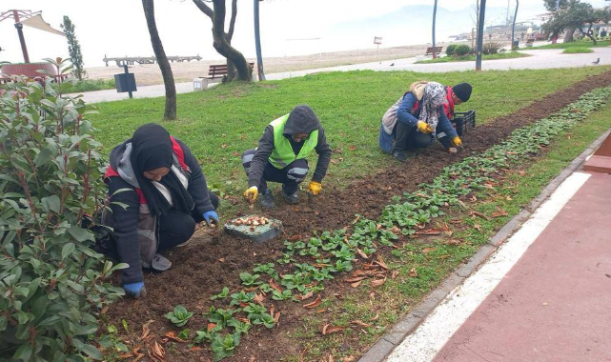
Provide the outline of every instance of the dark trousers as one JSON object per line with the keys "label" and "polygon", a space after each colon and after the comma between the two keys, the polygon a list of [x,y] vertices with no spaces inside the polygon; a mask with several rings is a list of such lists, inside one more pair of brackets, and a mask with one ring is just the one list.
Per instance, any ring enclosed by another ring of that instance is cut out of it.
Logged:
{"label": "dark trousers", "polygon": [[[290,195],[298,191],[298,186],[305,178],[309,170],[308,162],[304,159],[300,159],[293,162],[281,170],[275,167],[269,162],[266,165],[259,186],[259,192],[264,193],[267,189],[267,181],[272,182],[281,183],[285,192]],[[255,154],[255,148],[244,152],[242,158],[243,166],[247,175],[249,175],[251,163]]]}
{"label": "dark trousers", "polygon": [[403,151],[428,147],[433,141],[432,135],[419,132],[416,126],[411,126],[398,121],[393,131],[395,142],[392,152],[405,152]]}
{"label": "dark trousers", "polygon": [[[196,224],[204,221],[203,215],[196,211],[189,214],[173,209],[165,215],[160,216],[159,225],[159,240],[158,251],[160,252],[172,248],[189,240],[194,233]],[[219,199],[215,194],[209,191],[209,195],[214,208],[217,209],[219,204]]]}

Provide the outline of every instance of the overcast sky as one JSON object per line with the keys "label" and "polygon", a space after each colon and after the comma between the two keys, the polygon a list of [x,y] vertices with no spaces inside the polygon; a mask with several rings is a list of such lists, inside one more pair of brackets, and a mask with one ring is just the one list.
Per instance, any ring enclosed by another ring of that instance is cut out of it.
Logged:
{"label": "overcast sky", "polygon": [[[152,56],[153,54],[140,0],[1,0],[0,13],[11,9],[42,10],[44,19],[58,29],[64,15],[68,15],[76,26],[76,34],[81,43],[86,66],[102,66],[101,59],[105,56]],[[279,55],[286,39],[297,38],[324,38],[328,30],[343,23],[379,17],[410,5],[431,5],[434,0],[267,0],[260,3],[261,13],[261,32],[264,45],[264,55]],[[219,59],[212,46],[211,21],[189,0],[155,0],[156,18],[165,50],[168,55],[200,55],[206,59]],[[65,38],[26,27],[24,31],[31,60],[35,61],[47,57],[66,56],[67,50]],[[238,17],[234,45],[248,56],[254,56],[253,16],[252,0],[238,0]],[[20,63],[23,59],[13,20],[9,19],[0,23],[0,47],[6,50],[0,52],[0,59]],[[526,12],[517,16],[520,21],[545,11],[542,0],[520,0],[520,8]],[[438,0],[439,7],[452,11],[456,11],[474,6],[476,0]],[[507,7],[508,0],[487,0],[487,7]],[[605,0],[591,0],[595,7],[606,6]],[[416,30],[410,28],[410,19],[406,19],[406,33]],[[469,29],[456,29],[457,34]],[[512,10],[515,0],[509,0]],[[384,46],[394,46],[403,44],[384,44]],[[293,50],[282,53],[289,56]]]}

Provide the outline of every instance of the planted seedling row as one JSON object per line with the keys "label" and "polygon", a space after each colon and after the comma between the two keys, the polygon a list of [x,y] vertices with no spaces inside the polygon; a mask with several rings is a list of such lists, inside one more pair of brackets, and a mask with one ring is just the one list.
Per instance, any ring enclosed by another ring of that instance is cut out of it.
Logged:
{"label": "planted seedling row", "polygon": [[[356,287],[368,278],[373,286],[383,285],[388,276],[389,268],[380,257],[375,262],[372,257],[380,246],[392,247],[400,236],[426,235],[432,231],[427,229],[434,219],[444,215],[444,210],[461,203],[460,199],[475,191],[482,190],[492,183],[496,174],[540,152],[556,135],[585,119],[587,115],[604,104],[611,95],[611,86],[590,92],[561,111],[526,127],[516,130],[504,141],[479,155],[468,157],[457,163],[444,168],[440,175],[417,191],[393,198],[394,203],[387,206],[378,221],[370,220],[357,215],[349,227],[333,231],[326,231],[305,241],[284,241],[285,249],[282,257],[274,263],[259,264],[250,272],[242,272],[240,276],[244,290],[231,294],[227,287],[209,299],[228,306],[224,308],[212,307],[206,315],[209,324],[197,332],[192,344],[209,344],[216,361],[232,355],[240,340],[240,336],[254,326],[262,325],[272,329],[280,318],[280,312],[275,311],[269,300],[302,303],[306,309],[317,309],[322,303],[322,295],[327,281],[332,280],[340,273],[352,271],[359,258],[368,262],[362,264],[363,269],[356,270],[345,281]],[[184,326],[192,314],[180,308],[167,316],[177,327]],[[323,332],[338,331],[344,329],[327,325]],[[276,264],[282,265],[283,274],[276,270]]]}

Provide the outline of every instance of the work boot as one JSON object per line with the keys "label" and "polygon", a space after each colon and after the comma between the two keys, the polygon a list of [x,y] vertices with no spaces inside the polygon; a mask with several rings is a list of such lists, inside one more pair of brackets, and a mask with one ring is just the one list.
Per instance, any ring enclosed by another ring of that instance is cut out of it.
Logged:
{"label": "work boot", "polygon": [[282,188],[282,194],[285,200],[288,204],[298,204],[299,202],[299,198],[297,192],[294,193],[289,195],[285,192],[284,185]]}
{"label": "work boot", "polygon": [[144,268],[151,269],[162,272],[170,269],[172,265],[171,261],[170,261],[166,258],[160,254],[155,254],[151,263],[149,263],[143,260],[142,265]]}
{"label": "work boot", "polygon": [[406,152],[404,151],[394,151],[393,153],[393,157],[397,160],[401,162],[405,162],[407,159],[408,158]]}
{"label": "work boot", "polygon": [[265,208],[270,209],[275,207],[273,194],[272,193],[271,189],[267,188],[261,197],[260,202],[262,207]]}

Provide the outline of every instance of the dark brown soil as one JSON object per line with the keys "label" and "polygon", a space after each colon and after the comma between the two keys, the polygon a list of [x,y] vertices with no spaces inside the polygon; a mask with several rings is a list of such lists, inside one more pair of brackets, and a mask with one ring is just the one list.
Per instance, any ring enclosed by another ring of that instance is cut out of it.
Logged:
{"label": "dark brown soil", "polygon": [[[440,147],[431,147],[417,154],[402,165],[389,157],[387,169],[362,181],[356,181],[343,191],[325,189],[322,195],[309,201],[303,196],[301,204],[295,207],[285,204],[276,197],[278,208],[265,214],[282,220],[287,238],[299,238],[318,230],[333,230],[345,227],[357,213],[369,218],[377,218],[391,197],[416,189],[420,183],[431,181],[448,163],[457,162],[468,155],[481,152],[505,138],[515,129],[522,127],[562,109],[585,93],[611,83],[611,71],[587,79],[546,97],[517,112],[472,129],[464,138],[465,144],[461,153],[451,156]],[[191,246],[173,251],[169,256],[175,266],[169,271],[162,274],[146,274],[147,298],[137,301],[127,300],[114,304],[108,312],[109,322],[120,327],[122,318],[128,323],[130,334],[121,338],[131,342],[131,347],[145,344],[138,340],[145,322],[155,320],[150,326],[151,335],[162,336],[173,328],[163,316],[175,306],[181,304],[196,313],[187,326],[192,332],[204,328],[207,322],[201,315],[211,307],[210,296],[219,292],[225,285],[233,292],[240,290],[239,272],[251,270],[255,264],[274,261],[282,254],[284,238],[263,244],[256,244],[217,232],[212,234],[198,233]],[[301,352],[300,346],[286,336],[299,328],[305,309],[297,303],[274,303],[281,312],[281,319],[276,328],[269,330],[261,327],[255,328],[243,337],[235,355],[227,361],[277,361],[286,356],[299,356]],[[210,357],[209,350],[191,351],[186,344],[177,344],[175,348],[168,348],[166,361],[207,361]],[[245,208],[244,213],[252,211]],[[143,360],[150,360],[147,355]]]}

